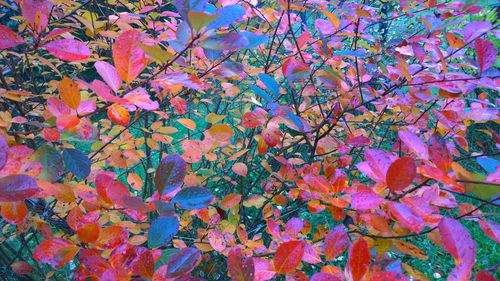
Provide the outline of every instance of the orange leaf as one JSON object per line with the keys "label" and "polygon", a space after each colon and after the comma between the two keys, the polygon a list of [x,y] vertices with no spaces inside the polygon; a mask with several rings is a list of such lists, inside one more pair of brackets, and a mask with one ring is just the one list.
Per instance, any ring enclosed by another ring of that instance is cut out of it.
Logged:
{"label": "orange leaf", "polygon": [[228,209],[232,208],[237,205],[241,200],[242,196],[241,194],[237,194],[233,193],[228,195],[223,199],[222,199],[220,204],[221,206],[222,207]]}
{"label": "orange leaf", "polygon": [[68,106],[76,110],[78,107],[80,103],[81,98],[80,95],[80,91],[77,83],[76,83],[71,79],[67,77],[64,77],[60,82],[58,86],[58,90],[61,98]]}
{"label": "orange leaf", "polygon": [[109,119],[114,122],[120,125],[126,126],[129,124],[130,120],[130,115],[128,111],[124,107],[120,105],[115,103],[108,108],[107,113]]}
{"label": "orange leaf", "polygon": [[223,142],[229,141],[233,134],[233,132],[230,126],[226,124],[216,124],[218,125],[213,125],[208,131],[208,132],[214,139],[218,141]]}
{"label": "orange leaf", "polygon": [[28,210],[24,201],[19,201],[15,202],[6,202],[1,204],[1,215],[4,220],[11,224],[18,225],[18,226],[23,224],[27,216]]}
{"label": "orange leaf", "polygon": [[100,225],[97,223],[89,223],[91,224],[84,225],[80,227],[79,227],[77,231],[78,237],[82,242],[89,243],[95,242],[99,237],[100,231]]}
{"label": "orange leaf", "polygon": [[74,258],[78,252],[79,248],[70,242],[64,239],[60,238],[53,238],[45,240],[36,247],[33,256],[34,259],[40,262],[49,264],[53,267],[57,269],[62,267]]}

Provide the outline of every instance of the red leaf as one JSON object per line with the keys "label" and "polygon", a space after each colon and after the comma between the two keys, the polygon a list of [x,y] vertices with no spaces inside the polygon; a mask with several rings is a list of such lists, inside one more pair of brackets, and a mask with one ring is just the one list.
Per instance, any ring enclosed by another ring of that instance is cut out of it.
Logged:
{"label": "red leaf", "polygon": [[2,25],[0,25],[0,34],[2,34],[1,38],[0,39],[0,50],[6,49],[9,48],[16,46],[25,42],[18,34],[12,31],[9,27]]}
{"label": "red leaf", "polygon": [[31,273],[32,269],[32,268],[27,262],[23,261],[19,261],[12,263],[11,266],[12,269],[15,273],[20,274],[22,275]]}
{"label": "red leaf", "polygon": [[275,272],[284,274],[294,272],[296,268],[300,263],[304,254],[304,241],[290,241],[281,244],[278,248],[275,255],[274,260]]}
{"label": "red leaf", "polygon": [[481,270],[476,276],[476,281],[496,281],[495,277],[492,274],[485,270]]}
{"label": "red leaf", "polygon": [[416,175],[416,167],[415,160],[410,157],[404,157],[399,159],[398,159],[392,163],[387,172],[386,178],[386,182],[389,188],[393,191],[397,191],[402,190],[412,183]]}
{"label": "red leaf", "polygon": [[113,249],[117,247],[122,244],[127,242],[129,235],[128,231],[124,228],[116,225],[112,225],[102,229],[99,239],[96,243],[99,248],[106,249]]}
{"label": "red leaf", "polygon": [[350,247],[349,252],[348,265],[347,263],[348,271],[353,279],[351,280],[357,281],[362,279],[366,272],[367,272],[370,260],[370,254],[367,242],[362,238],[360,238]]}
{"label": "red leaf", "polygon": [[34,259],[40,262],[49,264],[53,267],[57,269],[62,267],[66,264],[73,259],[78,252],[79,248],[70,242],[64,239],[58,238],[54,238],[45,240],[36,247],[33,256]]}
{"label": "red leaf", "polygon": [[89,58],[91,53],[89,48],[83,43],[79,41],[72,39],[62,39],[53,41],[45,45],[45,48],[54,56],[60,59],[67,61],[80,61]]}
{"label": "red leaf", "polygon": [[227,263],[228,273],[232,280],[237,281],[254,281],[255,269],[254,262],[253,258],[243,256],[240,248],[235,247],[231,249],[228,255]]}
{"label": "red leaf", "polygon": [[484,40],[479,38],[474,41],[476,42],[475,43],[474,48],[476,53],[479,67],[480,71],[482,72],[488,69],[495,63],[496,59],[496,49],[492,42],[488,40]]}
{"label": "red leaf", "polygon": [[290,59],[286,60],[282,67],[282,72],[285,77],[290,81],[293,81],[299,79],[305,79],[309,74],[310,69],[308,65],[304,63],[293,58],[288,58]]}
{"label": "red leaf", "polygon": [[496,223],[496,222],[484,219],[480,219],[478,223],[479,223],[480,228],[484,231],[485,234],[498,243],[500,243],[500,224]]}
{"label": "red leaf", "polygon": [[416,156],[421,159],[428,160],[429,158],[429,153],[427,145],[417,136],[414,134],[408,131],[400,131],[399,130],[398,135],[401,140]]}
{"label": "red leaf", "polygon": [[0,179],[0,202],[10,202],[23,200],[31,197],[41,190],[40,189],[37,184],[35,180],[31,177],[26,175],[10,175]]}
{"label": "red leaf", "polygon": [[439,231],[444,249],[453,256],[456,266],[450,274],[447,280],[469,280],[471,277],[471,271],[475,261],[476,253],[476,245],[465,227],[458,221],[451,218],[443,217],[438,226]]}
{"label": "red leaf", "polygon": [[142,71],[149,63],[144,50],[140,47],[141,39],[141,33],[136,30],[130,30],[121,34],[116,40],[113,46],[112,53],[115,66],[119,75],[124,82],[128,84],[132,82]]}
{"label": "red leaf", "polygon": [[183,275],[192,271],[197,264],[201,256],[200,251],[197,249],[188,247],[183,249],[177,253],[172,256],[168,263],[167,276],[169,278],[177,277]]}
{"label": "red leaf", "polygon": [[329,231],[329,232],[325,238],[324,244],[325,252],[325,256],[326,260],[330,260],[337,257],[342,254],[347,246],[349,241],[347,233],[343,225],[341,225]]}
{"label": "red leaf", "polygon": [[447,173],[451,167],[452,160],[451,155],[442,136],[436,133],[430,137],[428,142],[429,148],[429,160],[437,167],[441,170]]}

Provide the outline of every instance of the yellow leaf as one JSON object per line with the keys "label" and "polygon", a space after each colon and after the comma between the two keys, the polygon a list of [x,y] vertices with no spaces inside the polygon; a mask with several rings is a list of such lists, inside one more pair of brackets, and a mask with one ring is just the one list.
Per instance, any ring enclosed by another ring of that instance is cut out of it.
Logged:
{"label": "yellow leaf", "polygon": [[232,137],[233,133],[233,132],[230,126],[226,124],[219,124],[212,126],[208,131],[208,132],[212,137],[218,141],[227,141]]}
{"label": "yellow leaf", "polygon": [[338,17],[333,13],[329,12],[325,10],[322,10],[322,12],[328,19],[333,25],[335,28],[339,28],[340,24],[340,21]]}
{"label": "yellow leaf", "polygon": [[76,110],[79,106],[81,97],[80,96],[80,91],[77,83],[76,83],[71,79],[67,77],[64,77],[60,82],[58,86],[58,90],[61,98],[68,106]]}
{"label": "yellow leaf", "polygon": [[215,124],[223,120],[226,116],[227,115],[218,115],[214,113],[209,113],[206,117],[205,119],[208,123]]}

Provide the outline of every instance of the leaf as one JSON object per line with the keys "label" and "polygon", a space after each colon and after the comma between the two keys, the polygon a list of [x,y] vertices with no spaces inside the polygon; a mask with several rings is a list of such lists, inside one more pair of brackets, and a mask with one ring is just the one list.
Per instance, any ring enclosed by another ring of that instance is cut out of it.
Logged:
{"label": "leaf", "polygon": [[351,207],[356,210],[361,211],[373,210],[380,206],[384,200],[383,198],[374,192],[370,190],[362,190],[351,195]]}
{"label": "leaf", "polygon": [[454,219],[446,217],[443,217],[438,226],[439,231],[444,249],[451,254],[455,261],[456,266],[449,275],[447,280],[469,280],[471,277],[471,271],[474,265],[476,256],[476,245],[465,227],[458,221]]}
{"label": "leaf", "polygon": [[124,99],[129,103],[140,108],[147,110],[156,110],[159,108],[159,104],[157,101],[153,101],[150,99],[150,95],[144,88],[140,87],[136,89],[135,89],[124,95]]}
{"label": "leaf", "polygon": [[220,142],[226,142],[230,140],[233,135],[233,131],[229,125],[225,124],[217,124],[212,126],[207,130],[211,137]]}
{"label": "leaf", "polygon": [[198,249],[186,247],[186,248],[181,249],[181,251],[173,255],[169,261],[167,266],[167,277],[172,278],[180,276],[190,272],[192,270],[193,270],[201,256],[200,252]]}
{"label": "leaf", "polygon": [[205,12],[191,11],[189,12],[188,13],[188,20],[190,25],[195,31],[199,31],[206,26],[211,23],[221,15],[217,14],[210,14]]}
{"label": "leaf", "polygon": [[18,261],[13,263],[12,262],[11,267],[12,271],[18,274],[20,274],[22,275],[31,273],[32,269],[31,265],[24,261]]}
{"label": "leaf", "polygon": [[179,204],[180,207],[186,209],[201,209],[206,207],[213,201],[214,197],[206,188],[202,187],[189,187],[181,189],[172,199],[171,202]]}
{"label": "leaf", "polygon": [[294,272],[296,268],[300,263],[304,254],[305,245],[303,241],[288,241],[280,244],[275,254],[274,261],[275,271],[281,274],[285,274]]}
{"label": "leaf", "polygon": [[63,151],[63,157],[66,168],[76,176],[81,179],[85,179],[90,174],[91,166],[90,168],[91,163],[87,156],[77,149],[65,148]]}
{"label": "leaf", "polygon": [[33,153],[32,158],[33,160],[38,162],[42,164],[42,172],[39,178],[44,180],[51,181],[57,181],[64,173],[64,163],[62,155],[56,149],[49,145],[45,144],[39,148]]}
{"label": "leaf", "polygon": [[370,260],[370,254],[367,242],[363,238],[359,238],[354,244],[352,244],[349,250],[349,254],[348,258],[347,269],[351,276],[353,281],[358,281],[362,279],[366,272],[367,272]]}
{"label": "leaf", "polygon": [[216,29],[227,26],[234,23],[243,17],[245,13],[245,8],[240,5],[236,4],[238,5],[232,5],[219,8],[214,12],[219,15],[221,16],[218,17],[207,26],[207,29]]}
{"label": "leaf", "polygon": [[309,66],[301,61],[299,61],[293,58],[289,58],[291,59],[286,60],[284,64],[282,66],[282,72],[285,77],[290,81],[296,81],[294,80],[304,79],[308,77],[310,70]]}
{"label": "leaf", "polygon": [[295,124],[296,128],[295,129],[300,132],[304,132],[304,126],[301,119],[291,111],[287,109],[284,110],[288,117],[292,120],[293,124]]}
{"label": "leaf", "polygon": [[276,96],[280,95],[279,94],[279,85],[274,78],[264,73],[260,73],[259,76],[260,79],[265,86],[270,91]]}
{"label": "leaf", "polygon": [[489,22],[471,22],[467,24],[466,24],[463,31],[464,39],[466,43],[468,43],[474,40],[480,36],[482,34],[492,29],[492,24]]}
{"label": "leaf", "polygon": [[480,219],[478,222],[480,227],[487,236],[497,243],[500,243],[500,224],[495,222],[496,221],[492,221],[485,219]]}
{"label": "leaf", "polygon": [[70,107],[76,110],[80,104],[80,91],[77,83],[76,83],[71,79],[65,76],[59,83],[58,88],[59,93],[62,100]]}
{"label": "leaf", "polygon": [[245,177],[246,177],[248,172],[248,168],[246,164],[241,162],[240,162],[233,164],[232,168],[231,168],[234,173],[240,176]]}
{"label": "leaf", "polygon": [[129,235],[128,231],[124,228],[120,226],[116,225],[112,225],[102,229],[101,233],[97,242],[96,243],[97,246],[102,249],[113,249],[124,243],[128,243],[127,242]]}
{"label": "leaf", "polygon": [[479,66],[480,72],[483,72],[491,67],[495,63],[496,59],[496,49],[492,42],[488,40],[484,40],[479,38],[475,40],[475,44],[474,47],[477,57],[478,64]]}
{"label": "leaf", "polygon": [[220,253],[222,253],[226,248],[226,243],[224,237],[221,232],[216,229],[213,229],[208,231],[207,236],[210,246],[216,251]]}
{"label": "leaf", "polygon": [[121,34],[116,40],[112,49],[112,54],[115,67],[118,74],[126,84],[130,84],[142,71],[149,63],[144,50],[140,47],[141,39],[141,34],[139,31],[132,29]]}
{"label": "leaf", "polygon": [[407,206],[401,203],[389,202],[388,205],[391,214],[395,219],[399,223],[413,232],[419,232],[423,230],[425,226],[425,224],[422,218],[413,213],[411,209]]}
{"label": "leaf", "polygon": [[475,276],[476,280],[477,281],[496,281],[495,277],[492,274],[485,270],[482,270]]}
{"label": "leaf", "polygon": [[3,136],[4,135],[0,134],[0,171],[6,165],[8,156],[8,152],[9,148],[7,142]]}
{"label": "leaf", "polygon": [[22,226],[27,218],[28,210],[24,201],[18,201],[16,202],[8,202],[2,203],[0,204],[1,208],[1,215],[4,220],[9,223],[15,225]]}
{"label": "leaf", "polygon": [[163,158],[156,170],[154,179],[155,185],[160,195],[167,194],[182,186],[186,174],[187,164],[181,156],[177,154],[170,154]]}
{"label": "leaf", "polygon": [[50,264],[53,268],[57,269],[62,267],[74,258],[78,252],[79,248],[70,242],[64,239],[60,238],[51,238],[43,241],[36,247],[33,254],[33,258],[38,261],[44,263]]}
{"label": "leaf", "polygon": [[327,11],[323,9],[321,9],[321,11],[328,19],[333,26],[338,29],[340,25],[340,19],[333,13]]}
{"label": "leaf", "polygon": [[378,272],[373,275],[370,279],[370,281],[409,281],[409,279],[401,273],[400,272],[390,271],[385,271],[381,272]]}
{"label": "leaf", "polygon": [[479,165],[488,173],[493,173],[496,171],[496,167],[500,166],[500,161],[496,160],[496,159],[484,156],[480,157],[479,156],[476,160]]}
{"label": "leaf", "polygon": [[82,242],[87,243],[92,243],[96,241],[99,237],[101,228],[99,223],[91,223],[81,226],[77,229],[77,233],[78,237]]}
{"label": "leaf", "polygon": [[419,137],[412,133],[408,131],[398,131],[398,135],[402,142],[419,158],[424,160],[428,160],[429,158],[429,150],[427,146]]}
{"label": "leaf", "polygon": [[116,103],[115,103],[108,107],[107,114],[109,119],[117,124],[121,125],[126,126],[129,124],[130,120],[130,114],[126,108]]}
{"label": "leaf", "polygon": [[254,258],[250,257],[243,256],[241,249],[238,247],[233,247],[229,252],[227,260],[227,267],[229,275],[233,281],[254,281],[255,275],[255,271]]}
{"label": "leaf", "polygon": [[334,55],[351,56],[355,57],[364,58],[366,57],[366,54],[362,52],[358,51],[345,50],[342,50],[334,52]]}
{"label": "leaf", "polygon": [[72,39],[59,39],[49,43],[44,46],[47,51],[54,56],[60,59],[67,61],[81,61],[89,58],[91,53],[90,50],[83,42]]}
{"label": "leaf", "polygon": [[173,3],[175,6],[178,12],[182,17],[185,20],[189,19],[188,18],[188,13],[191,11],[204,11],[207,4],[207,0],[174,0]]}
{"label": "leaf", "polygon": [[415,160],[410,157],[405,157],[398,159],[392,163],[387,171],[386,180],[387,185],[391,191],[399,191],[404,189],[413,182],[416,176],[416,167]]}
{"label": "leaf", "polygon": [[331,260],[341,255],[344,251],[349,243],[349,239],[346,231],[344,226],[340,225],[329,231],[325,238],[324,244],[325,256],[326,260]]}
{"label": "leaf", "polygon": [[267,103],[273,103],[273,99],[263,90],[257,86],[255,85],[251,85],[250,88],[256,94],[260,97]]}
{"label": "leaf", "polygon": [[186,128],[190,130],[195,130],[196,128],[196,124],[193,120],[185,118],[180,118],[176,121]]}
{"label": "leaf", "polygon": [[460,38],[454,34],[450,32],[447,32],[446,34],[446,38],[449,45],[454,49],[461,48],[464,46],[464,41]]}
{"label": "leaf", "polygon": [[168,244],[176,234],[179,228],[179,222],[176,216],[161,216],[152,221],[148,234],[148,248],[156,248]]}
{"label": "leaf", "polygon": [[25,42],[18,34],[14,32],[8,27],[4,25],[0,25],[0,34],[2,34],[1,38],[0,39],[0,50],[6,49],[25,43]]}
{"label": "leaf", "polygon": [[112,65],[104,61],[99,61],[94,64],[94,66],[98,73],[112,90],[113,90],[116,94],[121,86],[122,82],[122,81],[115,67]]}
{"label": "leaf", "polygon": [[415,245],[411,243],[399,240],[393,240],[394,245],[402,252],[408,255],[410,255],[422,260],[427,260],[428,256],[419,248]]}
{"label": "leaf", "polygon": [[240,33],[232,32],[227,33],[214,35],[208,37],[200,43],[200,46],[207,49],[214,50],[236,50],[244,48],[249,45],[249,40],[245,36]]}

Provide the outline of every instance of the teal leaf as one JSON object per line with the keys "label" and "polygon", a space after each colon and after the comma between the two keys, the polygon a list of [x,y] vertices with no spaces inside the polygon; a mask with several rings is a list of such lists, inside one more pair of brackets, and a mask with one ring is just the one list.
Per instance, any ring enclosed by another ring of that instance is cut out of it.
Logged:
{"label": "teal leaf", "polygon": [[270,91],[275,95],[279,95],[279,85],[274,78],[264,73],[260,73],[262,74],[259,74],[259,77],[262,82],[267,88]]}

